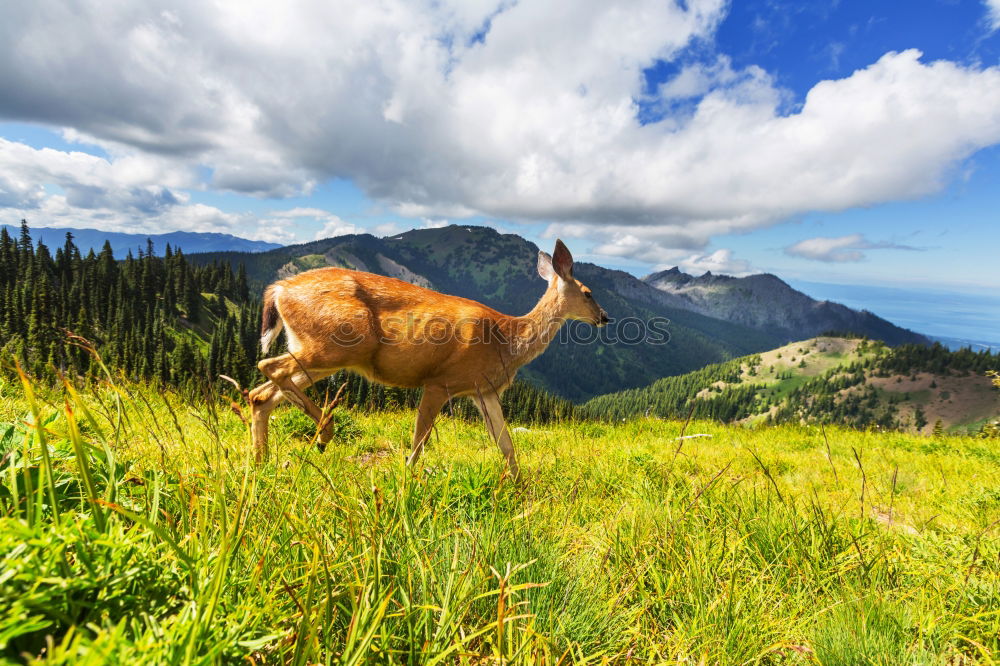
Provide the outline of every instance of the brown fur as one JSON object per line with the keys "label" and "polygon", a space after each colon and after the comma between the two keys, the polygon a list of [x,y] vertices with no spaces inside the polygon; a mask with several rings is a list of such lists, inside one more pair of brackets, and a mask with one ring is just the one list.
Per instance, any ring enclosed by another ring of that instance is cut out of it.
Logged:
{"label": "brown fur", "polygon": [[[483,414],[489,431],[505,455],[515,477],[519,471],[499,404],[499,395],[511,384],[517,369],[544,351],[566,319],[577,319],[603,326],[608,317],[589,295],[589,290],[572,277],[572,257],[561,241],[557,241],[553,259],[540,252],[539,271],[550,285],[534,309],[524,316],[507,316],[475,301],[440,293],[393,278],[339,268],[314,269],[274,283],[266,291],[261,341],[266,347],[283,326],[288,338],[288,353],[261,361],[257,367],[271,380],[250,392],[254,442],[258,461],[266,457],[267,419],[272,409],[285,397],[300,407],[322,427],[324,415],[301,390],[340,369],[351,369],[374,381],[393,386],[424,389],[409,461],[415,464],[438,411],[450,397],[471,396]],[[320,438],[324,444],[330,437],[325,427]]]}

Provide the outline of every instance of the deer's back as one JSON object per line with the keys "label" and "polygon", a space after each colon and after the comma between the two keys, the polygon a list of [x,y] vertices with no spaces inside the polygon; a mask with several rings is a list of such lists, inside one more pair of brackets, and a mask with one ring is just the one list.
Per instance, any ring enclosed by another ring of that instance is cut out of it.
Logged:
{"label": "deer's back", "polygon": [[294,340],[302,353],[312,353],[321,357],[319,365],[351,368],[379,382],[403,387],[417,387],[429,384],[447,385],[457,395],[472,392],[481,382],[509,384],[498,347],[505,339],[502,331],[507,329],[511,318],[472,300],[444,294],[393,278],[357,271],[331,267],[308,271],[277,282],[280,293],[277,304],[287,327],[290,351]]}

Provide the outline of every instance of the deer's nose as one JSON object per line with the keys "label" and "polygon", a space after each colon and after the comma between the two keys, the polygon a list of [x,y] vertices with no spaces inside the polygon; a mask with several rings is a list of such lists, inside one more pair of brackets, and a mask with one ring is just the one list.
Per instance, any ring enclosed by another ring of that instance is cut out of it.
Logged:
{"label": "deer's nose", "polygon": [[599,321],[598,326],[604,326],[608,324],[610,320],[606,312],[602,309],[600,313]]}

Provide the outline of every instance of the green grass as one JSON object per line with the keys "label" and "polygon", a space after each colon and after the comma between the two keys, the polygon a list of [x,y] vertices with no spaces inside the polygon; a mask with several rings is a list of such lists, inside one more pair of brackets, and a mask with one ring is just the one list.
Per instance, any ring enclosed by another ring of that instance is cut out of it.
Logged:
{"label": "green grass", "polygon": [[329,264],[324,254],[311,254],[298,257],[294,260],[294,262],[298,269],[303,271],[328,266]]}
{"label": "green grass", "polygon": [[33,399],[22,385],[0,382],[0,656],[49,663],[590,663],[945,664],[990,663],[1000,655],[1000,449],[996,440],[914,436],[788,426],[750,429],[695,422],[685,432],[713,436],[677,441],[684,424],[662,420],[554,425],[513,434],[527,479],[520,487],[504,476],[499,456],[479,424],[443,418],[417,472],[402,465],[414,414],[346,414],[337,421],[343,441],[319,455],[298,412],[284,407],[275,414],[269,463],[252,466],[247,429],[225,400],[201,404],[149,387],[118,383],[76,392],[46,389]]}
{"label": "green grass", "polygon": [[785,398],[812,378],[811,376],[803,374],[796,374],[787,379],[775,380],[773,379],[765,383],[767,388],[763,391],[776,400],[784,399]]}

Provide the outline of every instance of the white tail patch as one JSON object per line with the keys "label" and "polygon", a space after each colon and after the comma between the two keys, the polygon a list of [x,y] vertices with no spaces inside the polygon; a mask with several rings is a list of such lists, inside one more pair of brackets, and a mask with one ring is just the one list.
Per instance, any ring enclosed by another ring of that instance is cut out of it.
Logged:
{"label": "white tail patch", "polygon": [[262,351],[266,356],[274,340],[284,327],[284,323],[277,306],[277,299],[281,292],[281,286],[276,284],[265,290],[264,299],[264,309],[262,315],[262,327],[260,340]]}
{"label": "white tail patch", "polygon": [[275,326],[263,333],[260,340],[261,347],[264,354],[267,354],[273,342],[280,333],[284,327],[282,320],[279,318]]}

